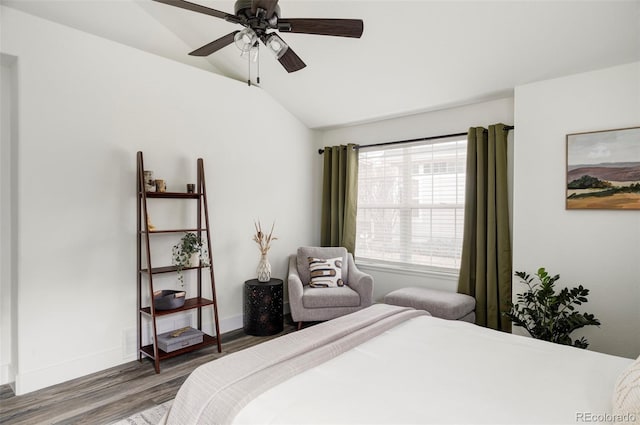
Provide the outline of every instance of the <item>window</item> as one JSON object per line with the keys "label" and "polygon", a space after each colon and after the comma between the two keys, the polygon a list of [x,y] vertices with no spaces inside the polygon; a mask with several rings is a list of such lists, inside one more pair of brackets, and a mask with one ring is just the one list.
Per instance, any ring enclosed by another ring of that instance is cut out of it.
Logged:
{"label": "window", "polygon": [[450,271],[459,270],[462,244],[466,158],[466,138],[456,137],[415,143],[408,145],[362,148],[359,153],[359,187],[357,221],[356,254],[359,260]]}

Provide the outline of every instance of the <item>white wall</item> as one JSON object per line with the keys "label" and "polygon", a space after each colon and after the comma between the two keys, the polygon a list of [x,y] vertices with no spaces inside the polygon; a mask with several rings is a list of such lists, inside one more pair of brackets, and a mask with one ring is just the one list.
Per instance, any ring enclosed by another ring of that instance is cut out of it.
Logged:
{"label": "white wall", "polygon": [[[99,38],[2,7],[1,51],[18,57],[19,111],[18,214],[18,348],[17,393],[24,393],[134,359],[136,315],[135,214],[135,152],[144,151],[146,168],[168,181],[169,190],[184,190],[184,184],[195,181],[195,159],[202,156],[206,169],[219,309],[223,332],[241,326],[243,281],[254,277],[259,255],[252,238],[253,220],[259,218],[267,225],[276,220],[276,240],[270,255],[275,278],[286,274],[286,256],[301,245],[318,244],[317,216],[315,135],[260,89]],[[179,206],[163,213],[164,203],[152,217],[158,226],[188,215]],[[175,279],[162,284],[176,286]]]}
{"label": "white wall", "polygon": [[14,317],[17,311],[11,306],[14,293],[14,263],[15,257],[12,252],[15,248],[16,244],[15,232],[13,230],[16,217],[15,210],[15,198],[16,194],[12,187],[15,171],[12,165],[15,161],[15,146],[17,123],[17,113],[15,91],[17,87],[16,74],[17,61],[15,57],[0,54],[0,169],[0,385],[14,382],[14,364],[12,360],[16,347],[13,342],[16,331]]}
{"label": "white wall", "polygon": [[[508,124],[513,123],[513,98],[505,98],[475,104],[370,123],[327,130],[323,132],[318,147],[349,143],[370,144],[465,132],[471,126],[485,126],[501,122]],[[451,291],[456,291],[458,274],[441,274],[368,266],[360,264],[359,268],[371,274],[374,278],[374,299],[379,300],[390,291],[407,286],[420,286]],[[322,162],[322,157],[318,154],[317,162]]]}
{"label": "white wall", "polygon": [[[634,357],[640,353],[640,211],[565,210],[566,156],[565,134],[571,133],[621,128],[640,125],[640,63],[626,65],[520,86],[515,89],[514,214],[514,270],[533,272],[544,266],[551,274],[560,274],[559,286],[575,286],[581,284],[590,290],[589,301],[581,310],[594,313],[603,325],[575,332],[575,336],[585,335],[589,340],[591,349],[621,356]],[[520,291],[520,285],[516,284],[513,292]]]}

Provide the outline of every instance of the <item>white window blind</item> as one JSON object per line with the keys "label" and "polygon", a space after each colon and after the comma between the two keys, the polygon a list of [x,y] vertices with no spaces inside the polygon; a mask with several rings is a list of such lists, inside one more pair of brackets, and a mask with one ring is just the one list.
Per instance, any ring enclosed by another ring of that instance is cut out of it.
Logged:
{"label": "white window blind", "polygon": [[359,149],[359,161],[356,254],[358,259],[376,263],[389,263],[452,271],[459,269],[462,244],[467,138],[457,137],[387,147],[371,147]]}

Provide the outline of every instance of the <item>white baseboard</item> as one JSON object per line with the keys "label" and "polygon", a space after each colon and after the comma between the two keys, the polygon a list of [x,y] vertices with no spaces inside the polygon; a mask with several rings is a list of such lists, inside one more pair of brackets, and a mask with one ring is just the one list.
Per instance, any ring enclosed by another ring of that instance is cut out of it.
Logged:
{"label": "white baseboard", "polygon": [[220,320],[219,326],[221,334],[222,334],[239,329],[243,328],[243,315],[237,315],[230,317],[224,318]]}
{"label": "white baseboard", "polygon": [[0,385],[4,385],[13,383],[15,380],[15,372],[13,368],[12,364],[8,363],[0,365]]}
{"label": "white baseboard", "polygon": [[[0,365],[0,377],[4,379],[6,373],[7,379],[14,377],[15,385],[14,390],[17,395],[21,395],[93,373],[137,359],[137,354],[123,356],[123,347],[117,347],[106,351],[79,358],[71,359],[62,363],[44,368],[19,373],[14,376],[11,365]],[[243,328],[243,314],[225,318],[220,320],[220,332],[224,333]],[[285,303],[283,307],[285,315],[290,311],[289,304]],[[13,382],[9,379],[6,383]]]}
{"label": "white baseboard", "polygon": [[123,363],[122,350],[121,346],[113,349],[83,357],[71,359],[61,363],[44,368],[18,373],[15,378],[15,391],[16,395],[21,395],[70,380],[103,370]]}

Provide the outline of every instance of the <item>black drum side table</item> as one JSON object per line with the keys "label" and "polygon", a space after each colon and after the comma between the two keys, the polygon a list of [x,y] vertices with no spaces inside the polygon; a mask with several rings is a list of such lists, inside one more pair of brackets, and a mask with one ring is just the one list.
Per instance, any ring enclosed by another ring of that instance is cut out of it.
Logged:
{"label": "black drum side table", "polygon": [[256,279],[246,281],[244,285],[244,295],[243,318],[244,332],[249,335],[260,336],[266,336],[278,333],[283,330],[283,280],[273,278],[268,282],[260,282]]}

